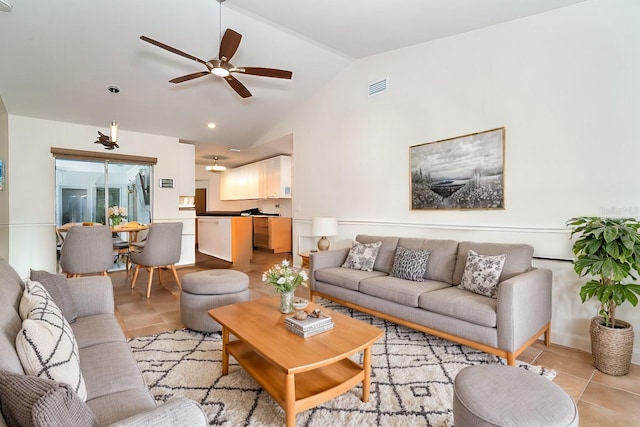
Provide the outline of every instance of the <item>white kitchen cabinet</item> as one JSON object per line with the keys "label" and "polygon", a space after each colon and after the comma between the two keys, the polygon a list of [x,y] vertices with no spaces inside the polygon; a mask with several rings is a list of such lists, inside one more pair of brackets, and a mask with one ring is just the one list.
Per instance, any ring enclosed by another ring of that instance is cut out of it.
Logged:
{"label": "white kitchen cabinet", "polygon": [[256,163],[234,168],[221,173],[220,182],[220,200],[236,200],[259,199],[259,167]]}
{"label": "white kitchen cabinet", "polygon": [[220,179],[220,200],[242,200],[276,198],[291,198],[291,182],[292,178],[291,167],[291,157],[282,155],[228,170],[222,173]]}
{"label": "white kitchen cabinet", "polygon": [[290,156],[278,156],[273,158],[267,159],[262,162],[263,179],[261,183],[262,192],[260,198],[291,198],[291,166],[292,164]]}

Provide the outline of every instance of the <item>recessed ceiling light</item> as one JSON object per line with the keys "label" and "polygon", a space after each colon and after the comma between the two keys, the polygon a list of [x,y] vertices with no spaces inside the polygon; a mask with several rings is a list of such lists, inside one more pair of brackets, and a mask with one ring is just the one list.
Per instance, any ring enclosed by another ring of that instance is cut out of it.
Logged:
{"label": "recessed ceiling light", "polygon": [[228,151],[231,152],[237,152],[235,153],[242,151],[239,149],[233,148],[229,148]]}
{"label": "recessed ceiling light", "polygon": [[211,122],[207,124],[208,128],[213,129],[216,127],[216,124]]}

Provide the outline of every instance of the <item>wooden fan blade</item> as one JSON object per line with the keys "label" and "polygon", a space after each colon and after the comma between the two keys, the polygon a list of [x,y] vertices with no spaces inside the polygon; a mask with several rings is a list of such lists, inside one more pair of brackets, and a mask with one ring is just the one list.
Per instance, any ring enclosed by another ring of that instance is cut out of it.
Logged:
{"label": "wooden fan blade", "polygon": [[145,36],[141,36],[140,39],[149,43],[176,54],[200,63],[206,66],[206,62],[201,59],[181,51],[165,44],[152,39]]}
{"label": "wooden fan blade", "polygon": [[231,29],[227,29],[221,41],[219,55],[220,60],[230,61],[233,56],[236,52],[240,43],[242,35],[238,33]]}
{"label": "wooden fan blade", "polygon": [[246,87],[239,81],[234,77],[231,75],[224,77],[224,78],[231,87],[243,98],[247,98],[252,96],[252,95]]}
{"label": "wooden fan blade", "polygon": [[198,72],[190,74],[175,78],[169,81],[169,82],[174,83],[179,83],[194,79],[200,77],[205,76],[210,74],[209,72],[205,71],[200,71],[202,72]]}
{"label": "wooden fan blade", "polygon": [[290,71],[270,68],[256,67],[242,67],[238,69],[240,73],[259,76],[278,78],[285,79],[292,79],[292,72]]}

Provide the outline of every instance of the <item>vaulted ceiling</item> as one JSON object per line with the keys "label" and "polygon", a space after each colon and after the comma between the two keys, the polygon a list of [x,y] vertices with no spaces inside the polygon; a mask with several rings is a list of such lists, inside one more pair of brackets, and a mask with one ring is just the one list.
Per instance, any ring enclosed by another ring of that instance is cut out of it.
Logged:
{"label": "vaulted ceiling", "polygon": [[[118,119],[121,129],[175,137],[196,144],[196,163],[210,163],[214,155],[225,157],[230,167],[283,152],[290,143],[285,140],[275,143],[272,148],[250,149],[256,140],[281,117],[297,107],[350,63],[360,58],[472,30],[574,4],[584,0],[348,0],[226,0],[221,4],[214,0],[187,0],[180,2],[161,0],[59,1],[41,0],[5,0],[13,4],[12,12],[0,12],[0,94],[9,114],[89,125],[105,129],[111,120]],[[169,83],[169,79],[206,69],[203,65],[139,40],[144,35],[206,61],[217,57],[220,35],[228,27],[243,35],[232,63],[237,66],[270,67],[294,71],[292,80],[234,74],[254,96],[242,99],[221,78],[210,75],[178,84]],[[106,89],[111,85],[119,86],[121,92],[115,96]],[[227,153],[228,148],[242,149],[242,154]],[[217,124],[213,130],[207,127],[209,121]]]}

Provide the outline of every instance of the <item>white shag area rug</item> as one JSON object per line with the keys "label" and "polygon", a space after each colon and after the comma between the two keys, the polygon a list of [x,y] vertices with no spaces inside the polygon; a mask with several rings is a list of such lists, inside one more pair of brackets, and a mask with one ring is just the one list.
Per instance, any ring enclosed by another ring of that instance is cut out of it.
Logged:
{"label": "white shag area rug", "polygon": [[[386,333],[373,347],[370,399],[368,403],[361,402],[361,385],[340,396],[313,409],[297,414],[296,426],[453,426],[452,404],[453,381],[458,371],[467,366],[481,364],[506,364],[504,359],[404,327],[321,299],[321,304],[382,329]],[[177,331],[130,339],[129,344],[153,396],[160,402],[179,396],[185,396],[200,403],[208,415],[211,426],[283,426],[285,422],[284,412],[232,358],[228,376],[221,376],[221,337],[219,333],[206,334],[189,330]],[[517,361],[519,367],[535,372],[552,380],[555,376],[555,371]],[[353,359],[360,362],[361,354]]]}

